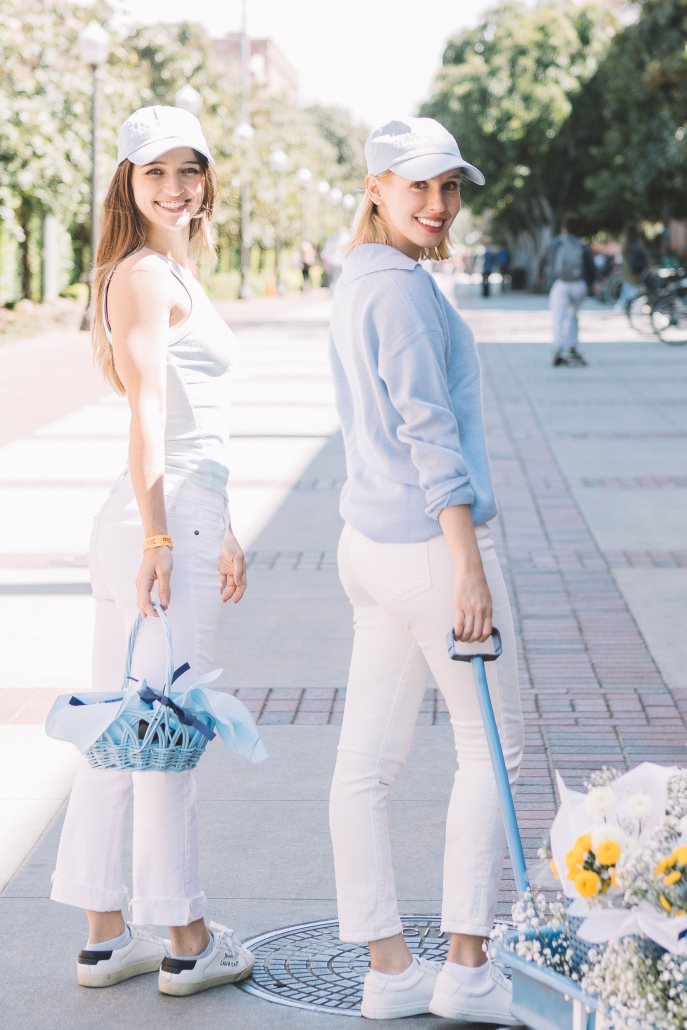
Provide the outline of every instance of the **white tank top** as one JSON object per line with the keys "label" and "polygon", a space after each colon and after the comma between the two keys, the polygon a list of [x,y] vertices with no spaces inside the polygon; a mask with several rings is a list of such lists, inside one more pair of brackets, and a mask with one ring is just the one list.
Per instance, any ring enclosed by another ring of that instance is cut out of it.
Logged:
{"label": "white tank top", "polygon": [[[187,290],[191,303],[190,315],[182,324],[168,329],[165,447],[165,472],[185,476],[200,486],[219,493],[226,498],[226,486],[229,472],[227,455],[230,403],[230,377],[239,360],[238,342],[192,274],[170,258],[153,251]],[[111,333],[107,315],[107,294],[108,280],[103,299],[103,319],[106,335],[111,344]]]}

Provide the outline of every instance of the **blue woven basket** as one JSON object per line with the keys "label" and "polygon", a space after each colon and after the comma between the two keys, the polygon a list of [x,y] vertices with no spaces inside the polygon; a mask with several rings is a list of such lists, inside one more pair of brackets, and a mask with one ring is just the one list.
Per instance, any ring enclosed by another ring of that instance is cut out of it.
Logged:
{"label": "blue woven basket", "polygon": [[[89,765],[94,768],[152,771],[185,771],[196,766],[210,739],[214,736],[215,721],[209,714],[202,718],[194,716],[190,722],[188,714],[171,702],[170,693],[174,675],[174,665],[171,630],[166,614],[159,605],[155,604],[164,631],[167,647],[167,671],[166,682],[161,695],[167,701],[151,700],[148,709],[124,711],[85,753]],[[132,660],[137,634],[144,617],[139,614],[129,636],[124,676],[124,691],[129,687]]]}

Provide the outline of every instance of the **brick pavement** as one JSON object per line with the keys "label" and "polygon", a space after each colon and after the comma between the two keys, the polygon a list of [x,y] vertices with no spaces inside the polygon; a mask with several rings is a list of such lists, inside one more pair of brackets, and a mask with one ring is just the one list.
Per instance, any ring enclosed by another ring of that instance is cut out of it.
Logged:
{"label": "brick pavement", "polygon": [[[683,714],[687,709],[687,691],[671,691],[662,679],[610,571],[617,567],[687,568],[687,551],[600,551],[576,503],[571,489],[581,485],[604,489],[685,488],[685,477],[639,477],[589,480],[563,476],[549,443],[564,434],[545,431],[536,415],[516,345],[491,345],[481,348],[485,377],[485,415],[500,515],[494,526],[496,545],[502,559],[515,619],[526,733],[526,751],[517,793],[517,809],[526,852],[531,859],[545,836],[556,809],[554,770],[558,768],[570,786],[579,788],[590,771],[608,763],[624,770],[644,760],[682,763],[687,732]],[[261,723],[340,723],[345,690],[238,691]],[[249,556],[252,568],[335,568],[334,553],[259,552]],[[443,698],[430,686],[423,703],[419,724],[442,724],[449,719]],[[506,915],[515,892],[506,868],[498,911]],[[603,440],[620,434],[593,434]]]}

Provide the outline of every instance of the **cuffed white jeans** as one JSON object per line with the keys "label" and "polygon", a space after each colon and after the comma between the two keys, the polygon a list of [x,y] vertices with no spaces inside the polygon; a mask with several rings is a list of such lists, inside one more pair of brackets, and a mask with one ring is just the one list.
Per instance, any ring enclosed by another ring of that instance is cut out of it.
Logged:
{"label": "cuffed white jeans", "polygon": [[[447,654],[446,635],[453,622],[453,563],[443,534],[422,543],[402,544],[376,543],[346,524],[339,544],[339,569],[342,583],[354,607],[355,638],[341,735],[330,801],[330,824],[333,843],[341,940],[362,943],[396,935],[402,931],[396,900],[387,821],[387,795],[408,755],[419,710],[431,672],[447,702],[453,727],[458,764],[447,817],[442,914],[442,931],[487,936],[492,927],[504,855],[505,835],[497,792],[470,664],[453,662]],[[511,784],[515,783],[522,755],[523,735],[513,623],[504,582],[487,525],[481,525],[475,530],[494,607],[494,623],[502,633],[503,655],[495,662],[486,664],[488,682]]]}
{"label": "cuffed white jeans", "polygon": [[549,297],[553,324],[553,341],[551,347],[554,354],[561,350],[578,345],[578,325],[577,312],[588,292],[586,281],[569,282],[556,279],[552,285]]}
{"label": "cuffed white jeans", "polygon": [[[138,772],[92,769],[84,757],[78,768],[61,837],[51,899],[93,911],[120,910],[129,893],[124,885],[121,860],[124,814],[133,793],[134,808],[132,917],[134,922],[183,927],[204,915],[205,898],[200,885],[195,781],[192,772]],[[167,612],[171,627],[176,667],[188,662],[191,669],[176,681],[179,686],[211,670],[221,598],[216,568],[227,523],[227,505],[223,497],[180,476],[165,475],[165,492],[169,532],[174,542],[170,605]],[[122,686],[127,636],[138,613],[135,580],[141,563],[143,528],[129,473],[123,474],[95,520],[89,559],[96,613],[93,665],[93,690],[117,692]],[[166,649],[160,621],[147,617],[138,633],[131,675],[158,689],[165,683]]]}

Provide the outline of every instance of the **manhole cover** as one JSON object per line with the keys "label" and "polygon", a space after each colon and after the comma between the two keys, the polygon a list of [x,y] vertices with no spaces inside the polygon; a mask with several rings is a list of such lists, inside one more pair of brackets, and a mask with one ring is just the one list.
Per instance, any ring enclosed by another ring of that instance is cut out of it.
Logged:
{"label": "manhole cover", "polygon": [[[366,945],[341,942],[338,937],[338,920],[327,920],[288,927],[258,936],[243,943],[255,954],[255,966],[251,978],[238,985],[242,990],[274,1003],[342,1015],[359,1016],[364,976],[369,968],[369,953]],[[445,961],[450,935],[441,933],[439,916],[402,916],[403,933],[411,953],[420,957]]]}

